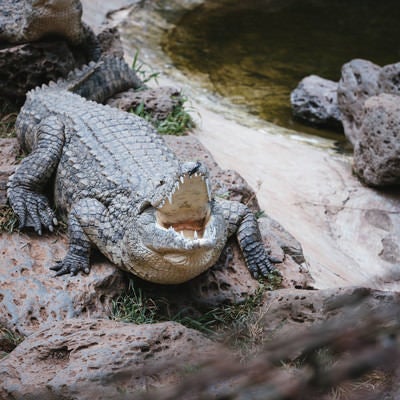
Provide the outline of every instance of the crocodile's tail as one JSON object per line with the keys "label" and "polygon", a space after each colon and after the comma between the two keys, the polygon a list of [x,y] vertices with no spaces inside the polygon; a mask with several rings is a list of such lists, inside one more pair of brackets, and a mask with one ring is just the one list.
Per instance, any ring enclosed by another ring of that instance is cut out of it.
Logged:
{"label": "crocodile's tail", "polygon": [[60,79],[55,85],[77,94],[87,99],[102,103],[108,98],[118,93],[131,88],[137,89],[145,86],[143,82],[138,78],[136,74],[123,59],[115,56],[105,56],[96,62],[92,62],[79,69],[70,72],[66,79]]}

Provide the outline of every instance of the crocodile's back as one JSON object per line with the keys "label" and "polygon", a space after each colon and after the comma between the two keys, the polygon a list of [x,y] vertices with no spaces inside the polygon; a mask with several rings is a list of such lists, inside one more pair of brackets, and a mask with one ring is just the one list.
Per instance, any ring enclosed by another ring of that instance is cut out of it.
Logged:
{"label": "crocodile's back", "polygon": [[54,87],[47,87],[36,91],[29,97],[17,121],[17,128],[22,140],[28,148],[34,146],[36,130],[31,128],[35,122],[53,116],[64,124],[64,145],[55,180],[55,201],[58,208],[68,210],[73,202],[82,197],[100,197],[107,191],[119,189],[127,189],[139,195],[149,193],[164,177],[175,173],[178,167],[178,162],[174,154],[165,144],[162,138],[147,121],[132,114],[87,100],[76,94]]}

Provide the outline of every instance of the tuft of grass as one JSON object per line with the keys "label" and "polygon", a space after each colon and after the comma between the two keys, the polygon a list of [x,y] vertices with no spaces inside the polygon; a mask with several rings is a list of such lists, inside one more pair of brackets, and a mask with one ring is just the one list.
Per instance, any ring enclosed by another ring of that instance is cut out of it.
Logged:
{"label": "tuft of grass", "polygon": [[112,319],[139,324],[146,324],[158,322],[157,313],[159,307],[155,301],[145,296],[140,288],[135,287],[135,283],[133,279],[130,279],[127,291],[116,298],[112,303],[111,315]]}
{"label": "tuft of grass", "polygon": [[6,205],[7,206],[4,206],[0,207],[0,233],[5,233],[3,232],[12,233],[18,228],[18,219],[11,207]]}
{"label": "tuft of grass", "polygon": [[149,72],[151,69],[148,65],[144,63],[139,61],[139,50],[137,49],[134,56],[131,66],[131,67],[140,78],[144,84],[154,79],[157,84],[157,79],[160,74],[159,72]]}
{"label": "tuft of grass", "polygon": [[17,333],[9,329],[2,326],[0,326],[0,351],[7,353],[11,352],[14,348],[18,346],[24,339],[24,337]]}
{"label": "tuft of grass", "polygon": [[15,123],[17,116],[17,112],[10,112],[7,107],[8,106],[5,106],[0,109],[0,138],[9,138],[14,137],[16,136],[15,129]]}
{"label": "tuft of grass", "polygon": [[277,271],[273,272],[270,272],[265,279],[262,280],[262,285],[264,286],[265,290],[269,290],[270,291],[279,289],[281,287],[283,279],[282,275]]}
{"label": "tuft of grass", "polygon": [[260,307],[262,303],[263,294],[268,288],[262,284],[256,293],[241,304],[229,305],[224,305],[203,311],[197,311],[194,316],[191,307],[182,309],[177,313],[172,315],[168,312],[170,308],[168,302],[165,298],[151,298],[140,288],[136,286],[134,279],[130,279],[129,286],[126,292],[122,294],[112,303],[111,318],[137,324],[152,323],[167,321],[178,322],[185,326],[199,331],[218,340],[224,341],[244,357],[255,350],[255,345],[261,344],[265,338],[263,338],[263,318]]}
{"label": "tuft of grass", "polygon": [[266,216],[266,214],[264,210],[260,210],[255,212],[255,217],[257,220],[261,218],[265,218]]}
{"label": "tuft of grass", "polygon": [[183,97],[179,104],[172,111],[167,117],[167,118],[161,121],[157,121],[155,124],[157,131],[161,134],[166,134],[179,136],[184,134],[195,127],[195,123],[185,107],[184,104],[187,100],[187,99]]}
{"label": "tuft of grass", "polygon": [[156,129],[160,134],[165,134],[179,136],[186,134],[187,132],[195,127],[195,123],[187,110],[184,105],[187,100],[186,98],[182,97],[179,102],[174,108],[167,116],[165,119],[161,120],[155,119],[150,112],[146,110],[143,103],[139,104],[133,111],[135,114],[143,118],[151,123]]}
{"label": "tuft of grass", "polygon": [[[179,136],[184,134],[195,127],[195,123],[190,115],[188,108],[184,105],[189,101],[186,97],[179,95],[178,103],[165,119],[161,120],[154,118],[152,114],[145,109],[145,105],[142,103],[137,106],[132,112],[137,115],[152,123],[160,134],[166,134]],[[144,83],[154,80],[157,84],[157,79],[160,74],[159,72],[149,72],[150,68],[145,64],[139,61],[139,50],[137,50],[134,57],[131,67]]]}

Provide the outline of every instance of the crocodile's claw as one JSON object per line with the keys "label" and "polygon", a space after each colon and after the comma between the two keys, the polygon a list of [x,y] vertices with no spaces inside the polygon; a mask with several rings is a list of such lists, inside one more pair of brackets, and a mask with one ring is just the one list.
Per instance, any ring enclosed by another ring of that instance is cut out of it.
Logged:
{"label": "crocodile's claw", "polygon": [[8,189],[8,196],[9,202],[19,220],[19,229],[26,227],[33,227],[36,232],[40,235],[42,234],[42,226],[52,232],[58,223],[54,213],[50,207],[47,199],[44,195],[19,187]]}
{"label": "crocodile's claw", "polygon": [[271,274],[281,277],[282,275],[278,269],[272,264],[271,258],[270,258],[262,245],[260,245],[258,251],[255,251],[252,256],[248,256],[247,261],[247,265],[250,272],[252,276],[256,279],[262,277],[267,278]]}
{"label": "crocodile's claw", "polygon": [[56,271],[56,276],[60,276],[65,274],[69,274],[74,277],[79,271],[81,271],[87,274],[90,272],[90,266],[89,259],[83,256],[70,253],[68,253],[66,257],[62,260],[56,262],[56,264],[49,269]]}

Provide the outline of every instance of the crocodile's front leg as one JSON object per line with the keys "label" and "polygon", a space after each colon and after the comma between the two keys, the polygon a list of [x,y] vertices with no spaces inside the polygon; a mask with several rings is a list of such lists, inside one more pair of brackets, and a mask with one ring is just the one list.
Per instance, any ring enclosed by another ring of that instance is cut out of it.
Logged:
{"label": "crocodile's front leg", "polygon": [[264,247],[256,218],[250,209],[245,205],[239,202],[218,199],[218,203],[222,208],[223,212],[228,228],[228,235],[230,236],[236,233],[238,241],[248,268],[253,277],[257,278],[261,276],[266,277],[271,273],[280,274],[278,270],[273,265]]}
{"label": "crocodile's front leg", "polygon": [[118,255],[112,252],[117,251],[118,247],[117,242],[123,235],[123,228],[113,223],[113,216],[108,207],[96,199],[90,198],[84,198],[74,204],[68,216],[69,246],[67,254],[63,260],[57,262],[51,269],[57,271],[56,276],[58,276],[69,273],[75,275],[80,271],[88,274],[90,270],[90,256],[91,246],[94,245],[112,261],[118,263]]}
{"label": "crocodile's front leg", "polygon": [[7,193],[9,202],[14,211],[17,215],[19,220],[19,228],[31,226],[38,234],[42,234],[42,225],[52,232],[53,226],[57,224],[57,220],[54,213],[50,207],[47,198],[40,192],[53,173],[60,159],[64,142],[64,125],[57,117],[53,116],[44,120],[38,125],[36,135],[37,144],[33,151],[22,162],[14,174],[9,180]]}

